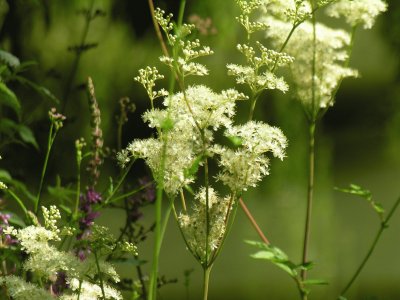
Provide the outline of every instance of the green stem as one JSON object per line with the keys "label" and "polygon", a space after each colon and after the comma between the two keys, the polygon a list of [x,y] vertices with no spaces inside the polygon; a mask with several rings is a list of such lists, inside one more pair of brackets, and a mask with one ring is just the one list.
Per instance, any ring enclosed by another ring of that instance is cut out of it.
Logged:
{"label": "green stem", "polygon": [[82,280],[79,281],[78,295],[77,300],[80,300],[81,289],[82,285]]}
{"label": "green stem", "polygon": [[203,285],[203,300],[207,300],[208,298],[209,281],[210,277],[211,270],[212,266],[209,266],[204,268]]}
{"label": "green stem", "polygon": [[208,164],[208,160],[206,157],[204,166],[205,168],[205,176],[204,181],[205,179],[206,199],[206,239],[205,244],[206,242],[205,249],[206,254],[205,257],[205,262],[204,262],[206,269],[208,266],[209,251],[208,250],[209,246],[210,228],[210,215],[209,208],[210,210],[209,201],[209,180],[208,176],[209,176]]}
{"label": "green stem", "polygon": [[53,135],[54,123],[52,122],[50,127],[48,139],[47,149],[43,167],[42,170],[41,175],[38,192],[36,198],[34,210],[34,211],[37,216],[39,210],[40,202],[41,191],[42,191],[44,179],[47,168],[47,166],[51,149],[53,143],[57,133],[57,129]]}
{"label": "green stem", "polygon": [[393,206],[385,220],[381,222],[380,228],[379,229],[366,255],[357,269],[345,287],[342,291],[340,295],[343,296],[345,295],[359,275],[365,266],[369,259],[373,253],[379,241],[384,230],[388,228],[388,224],[391,218],[398,207],[400,203],[400,198],[398,198],[398,199]]}
{"label": "green stem", "polygon": [[155,208],[155,231],[154,229],[155,239],[153,253],[152,269],[149,288],[149,300],[155,300],[157,296],[157,283],[158,273],[159,255],[160,251],[159,251],[161,244],[161,216],[162,208],[163,188],[161,183],[158,183],[157,186]]}
{"label": "green stem", "polygon": [[142,186],[141,187],[126,193],[117,197],[113,198],[112,198],[107,202],[110,204],[118,201],[119,200],[120,200],[133,195],[148,187],[154,183],[152,182],[150,182]]}
{"label": "green stem", "polygon": [[23,202],[14,192],[9,189],[7,189],[7,192],[14,198],[20,207],[23,211],[26,217],[28,217],[27,209],[26,208]]}
{"label": "green stem", "polygon": [[[119,180],[116,186],[111,193],[106,199],[103,203],[105,203],[102,205],[106,205],[110,203],[112,198],[119,189],[121,186],[126,177],[130,170],[135,160],[131,160],[131,161],[128,166],[127,166],[119,179]],[[119,196],[118,199],[120,198]]]}
{"label": "green stem", "polygon": [[76,194],[75,205],[74,218],[76,219],[78,215],[80,199],[81,180],[81,176],[80,172],[81,166],[81,162],[82,161],[78,160],[77,167],[77,183]]}
{"label": "green stem", "polygon": [[103,279],[99,263],[97,253],[96,251],[93,251],[95,258],[96,265],[98,273],[100,283],[100,287],[102,292],[103,299],[106,300],[106,296],[105,295]]}
{"label": "green stem", "polygon": [[[63,104],[61,112],[65,112],[65,111],[69,97],[72,87],[73,81],[75,77],[79,65],[82,52],[82,51],[78,49],[75,56],[74,63],[73,61],[71,72],[70,72],[66,82],[66,87],[63,96],[62,101],[63,99]],[[85,21],[85,25],[84,30],[83,30],[79,47],[83,47],[85,45],[90,26],[90,24],[92,20],[92,14],[94,6],[94,1],[96,0],[91,0],[88,12],[87,13]]]}
{"label": "green stem", "polygon": [[[303,247],[302,264],[307,263],[308,259],[308,248],[310,239],[311,227],[311,220],[313,199],[314,187],[314,170],[315,148],[315,129],[316,125],[315,122],[311,122],[309,128],[309,169],[308,190],[307,205],[305,226]],[[301,278],[303,282],[306,279],[307,271],[302,269],[301,274]]]}

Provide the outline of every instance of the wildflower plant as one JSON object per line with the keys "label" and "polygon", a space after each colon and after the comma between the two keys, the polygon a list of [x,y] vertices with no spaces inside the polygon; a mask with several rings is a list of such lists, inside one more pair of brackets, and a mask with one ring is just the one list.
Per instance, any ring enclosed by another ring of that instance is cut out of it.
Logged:
{"label": "wildflower plant", "polygon": [[[180,92],[170,91],[164,99],[163,109],[154,107],[153,101],[160,93],[153,90],[155,80],[163,78],[156,69],[148,67],[140,71],[135,79],[141,83],[147,91],[151,104],[151,109],[143,114],[143,120],[157,130],[157,137],[141,140],[135,140],[118,155],[121,165],[127,164],[130,160],[139,158],[144,159],[150,168],[157,183],[159,194],[163,190],[168,197],[187,247],[204,269],[204,299],[207,298],[210,272],[214,262],[219,253],[234,216],[240,196],[250,186],[255,186],[268,172],[269,161],[266,154],[270,152],[282,159],[286,145],[286,138],[280,130],[261,122],[250,122],[243,125],[235,125],[233,118],[236,114],[236,101],[249,99],[246,95],[232,88],[218,93],[203,85],[186,86],[186,76],[203,76],[208,74],[207,68],[193,60],[203,56],[210,55],[214,52],[207,46],[202,46],[199,40],[190,40],[190,35],[195,26],[187,24],[176,25],[171,21],[173,16],[157,8],[154,13],[154,17],[165,34],[173,56],[163,56],[159,59],[171,68],[172,73],[178,84]],[[285,88],[285,84],[267,74],[254,79],[256,92],[264,88]],[[249,61],[260,67],[271,62],[271,56],[276,55],[261,47],[262,58],[255,58],[248,47],[243,50]],[[220,131],[229,139],[239,141],[234,147],[217,144],[214,135]],[[213,181],[220,181],[229,188],[230,193],[221,197],[212,186]],[[192,209],[186,203],[190,195],[185,195],[185,189],[192,190],[191,185],[201,180],[199,191],[194,191]],[[214,159],[220,167],[220,173],[213,178],[209,171],[209,162]],[[151,289],[157,275],[157,266],[154,266],[150,287],[150,299],[155,299],[155,294]],[[180,198],[182,211],[178,214],[174,200],[176,196]],[[154,258],[158,260],[160,239],[155,244],[156,252]],[[284,63],[288,58],[280,55],[279,64]],[[156,236],[159,224],[160,218],[156,223]],[[203,180],[199,179],[199,175],[205,176]]]}

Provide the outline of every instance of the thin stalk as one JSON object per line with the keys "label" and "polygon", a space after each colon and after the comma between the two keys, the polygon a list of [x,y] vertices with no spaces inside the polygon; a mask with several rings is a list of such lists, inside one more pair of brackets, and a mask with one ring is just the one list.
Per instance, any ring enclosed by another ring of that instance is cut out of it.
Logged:
{"label": "thin stalk", "polygon": [[[64,113],[68,102],[71,91],[73,81],[75,77],[79,65],[82,52],[78,49],[75,56],[74,63],[73,61],[71,72],[70,72],[66,82],[66,87],[63,96],[62,101],[63,99],[63,104],[61,112]],[[85,21],[85,25],[84,30],[83,30],[79,47],[83,47],[85,45],[90,26],[90,24],[92,20],[92,13],[94,6],[94,1],[96,0],[91,0],[88,12]]]}
{"label": "thin stalk", "polygon": [[253,116],[256,104],[259,97],[260,96],[256,95],[252,97],[250,107],[249,118],[248,116],[249,121],[253,119]]}
{"label": "thin stalk", "polygon": [[256,231],[263,242],[268,245],[270,244],[269,240],[266,237],[262,231],[254,218],[247,207],[241,197],[239,200],[239,202],[241,207],[244,212]]}
{"label": "thin stalk", "polygon": [[77,300],[80,300],[81,289],[82,285],[82,280],[80,280],[79,283],[78,293],[78,297]]}
{"label": "thin stalk", "polygon": [[207,300],[208,298],[209,281],[210,277],[211,269],[211,265],[210,267],[206,267],[204,268],[203,285],[203,300]]}
{"label": "thin stalk", "polygon": [[81,162],[82,161],[78,160],[77,167],[77,181],[76,194],[75,205],[74,218],[77,218],[79,209],[80,198],[81,180]]}
{"label": "thin stalk", "polygon": [[166,45],[163,38],[159,25],[156,19],[155,18],[155,12],[154,5],[152,0],[148,0],[149,7],[153,23],[153,24],[156,34],[161,46],[163,54],[168,57],[170,56]]}
{"label": "thin stalk", "polygon": [[152,182],[150,182],[144,185],[139,188],[136,189],[114,198],[110,198],[107,203],[111,204],[112,203],[117,202],[117,201],[133,195],[148,187],[154,183]]}
{"label": "thin stalk", "polygon": [[23,202],[14,192],[9,189],[5,190],[14,198],[20,207],[23,211],[26,217],[28,217],[28,213],[26,208]]}
{"label": "thin stalk", "polygon": [[205,159],[204,169],[205,167],[204,177],[206,193],[206,239],[205,244],[206,242],[205,249],[206,253],[205,258],[205,266],[207,269],[208,265],[209,252],[208,250],[210,231],[210,217],[209,208],[210,210],[209,201],[209,180],[208,175],[209,177],[208,163],[208,159]]}
{"label": "thin stalk", "polygon": [[[314,177],[315,143],[315,122],[311,122],[309,129],[309,167],[308,190],[307,203],[306,218],[304,236],[303,248],[302,263],[305,264],[308,259],[308,248],[310,239],[311,229],[311,220],[313,199],[314,187]],[[302,269],[301,274],[301,278],[303,281],[306,279],[307,271]]]}
{"label": "thin stalk", "polygon": [[132,160],[129,164],[125,169],[118,182],[116,186],[111,193],[106,199],[103,203],[106,205],[110,202],[112,198],[119,189],[121,186],[126,177],[130,170],[135,160]]}
{"label": "thin stalk", "polygon": [[350,288],[361,272],[364,268],[369,259],[373,253],[379,241],[384,230],[388,228],[388,224],[391,218],[398,207],[400,203],[400,198],[398,198],[398,199],[393,206],[385,220],[381,222],[380,227],[366,255],[357,269],[354,274],[349,281],[340,294],[343,297]]}
{"label": "thin stalk", "polygon": [[102,293],[103,299],[106,300],[106,296],[105,295],[103,279],[99,263],[97,253],[97,251],[92,251],[94,252],[95,260],[96,265],[100,282],[100,286]]}
{"label": "thin stalk", "polygon": [[37,216],[38,212],[40,203],[41,190],[42,191],[44,179],[47,168],[48,161],[49,159],[50,151],[56,135],[57,134],[57,130],[55,131],[53,136],[54,123],[52,122],[50,127],[48,139],[47,149],[43,167],[42,170],[41,175],[38,192],[36,198],[34,210],[34,211]]}

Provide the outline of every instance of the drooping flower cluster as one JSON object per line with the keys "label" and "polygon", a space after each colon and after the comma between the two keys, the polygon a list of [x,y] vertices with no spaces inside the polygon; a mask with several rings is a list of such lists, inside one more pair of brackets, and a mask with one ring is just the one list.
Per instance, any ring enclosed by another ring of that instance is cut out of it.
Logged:
{"label": "drooping flower cluster", "polygon": [[[190,214],[181,213],[179,217],[179,222],[186,239],[191,252],[203,263],[206,262],[206,255],[211,253],[219,247],[225,233],[227,223],[227,219],[229,211],[232,207],[233,203],[232,204],[233,199],[229,196],[222,198],[219,197],[212,187],[208,187],[208,202],[209,228],[208,245],[207,242],[207,229],[206,212],[207,208],[206,201],[206,188],[202,187],[196,195],[192,211]],[[206,251],[206,244],[208,248]]]}
{"label": "drooping flower cluster", "polygon": [[[59,229],[56,223],[60,218],[60,214],[58,210],[54,205],[48,209],[43,207],[44,222],[45,226],[35,225],[31,225],[21,229],[17,229],[10,227],[4,230],[5,233],[15,237],[19,242],[22,251],[28,255],[28,259],[23,264],[23,268],[27,271],[32,272],[43,281],[55,285],[60,274],[64,277],[66,290],[56,299],[76,299],[79,292],[80,294],[80,299],[102,299],[102,293],[98,282],[88,282],[89,278],[94,278],[98,273],[97,263],[103,276],[108,279],[118,282],[119,278],[115,270],[112,265],[102,260],[96,262],[93,258],[85,260],[84,262],[80,261],[73,253],[65,252],[58,250],[51,242],[60,240],[60,236],[65,235],[72,235],[72,231],[68,228]],[[36,285],[25,281],[24,279],[11,275],[0,277],[0,283],[6,285],[10,295],[16,300],[35,299],[54,299],[53,295]],[[104,283],[107,299],[122,299],[121,294],[106,283]],[[79,285],[88,287],[79,291]]]}

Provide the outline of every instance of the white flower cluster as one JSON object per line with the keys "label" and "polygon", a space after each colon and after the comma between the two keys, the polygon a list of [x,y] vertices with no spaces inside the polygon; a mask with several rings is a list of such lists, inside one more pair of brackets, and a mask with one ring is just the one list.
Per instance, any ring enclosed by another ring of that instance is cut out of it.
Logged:
{"label": "white flower cluster", "polygon": [[241,14],[236,18],[240,24],[244,27],[248,35],[248,38],[254,32],[267,29],[267,25],[265,23],[257,21],[251,21],[250,19],[250,15],[261,6],[263,1],[261,0],[238,0],[236,1],[241,10]]}
{"label": "white flower cluster", "polygon": [[[316,24],[315,68],[315,70],[312,69],[313,59],[313,25],[309,22],[304,22],[296,30],[286,48],[287,52],[296,57],[296,61],[291,67],[293,78],[296,88],[297,97],[301,100],[308,110],[318,110],[333,105],[333,98],[335,90],[342,79],[348,77],[356,77],[358,73],[353,69],[344,66],[344,63],[348,58],[347,48],[350,42],[350,37],[348,33],[342,30],[332,29],[320,23]],[[268,32],[268,36],[274,40],[277,45],[283,43],[284,37],[290,29],[290,25],[278,20],[270,19],[270,23],[274,23],[276,30],[272,30]]]}
{"label": "white flower cluster", "polygon": [[[319,0],[313,8],[309,1],[299,0],[266,0],[262,16],[260,20],[268,25],[267,38],[271,39],[274,45],[279,48],[285,45],[284,51],[296,59],[290,68],[297,96],[305,105],[307,113],[313,118],[317,115],[319,111],[333,105],[335,94],[342,80],[347,77],[356,77],[358,74],[356,70],[347,67],[351,36],[345,31],[331,28],[318,22],[314,26],[311,21],[306,21],[311,17],[313,12],[321,7],[328,6],[327,12],[329,16],[338,17],[343,16],[351,26],[362,25],[366,28],[370,28],[378,14],[386,10],[386,4],[381,0]],[[291,35],[290,40],[286,45],[287,38]]]}
{"label": "white flower cluster", "polygon": [[16,300],[30,300],[34,299],[47,300],[54,300],[54,298],[51,294],[35,285],[27,282],[21,278],[13,275],[7,276],[0,276],[0,285],[6,285],[8,290],[9,295]]}
{"label": "white flower cluster", "polygon": [[377,16],[383,12],[387,10],[387,5],[384,1],[380,0],[340,0],[330,6],[328,10],[328,15],[339,18],[337,17],[343,16],[346,20],[346,22],[352,26],[362,25],[366,29],[370,29],[373,25]]}
{"label": "white flower cluster", "polygon": [[239,194],[250,186],[255,187],[258,182],[261,181],[264,176],[269,174],[269,161],[266,155],[269,152],[282,160],[285,156],[285,149],[287,145],[287,141],[280,129],[273,127],[261,122],[251,121],[243,125],[232,127],[226,131],[225,135],[229,137],[234,137],[239,140],[240,146],[238,149],[234,150],[219,146],[215,146],[213,151],[220,156],[219,164],[222,170],[217,176],[217,179],[221,181],[226,185],[234,192]]}
{"label": "white flower cluster", "polygon": [[276,89],[285,93],[289,87],[283,77],[279,77],[274,74],[275,68],[287,65],[293,62],[294,58],[284,53],[280,53],[265,47],[260,43],[257,43],[261,55],[259,57],[255,55],[255,50],[250,46],[246,44],[237,46],[238,49],[246,58],[248,65],[227,64],[228,74],[236,77],[236,82],[239,84],[247,84],[250,88],[253,94],[257,94],[266,89]]}
{"label": "white flower cluster", "polygon": [[181,213],[179,217],[179,222],[188,245],[190,251],[203,263],[207,262],[206,254],[210,254],[219,247],[225,233],[226,227],[227,215],[233,204],[230,195],[224,198],[220,198],[212,187],[208,187],[208,204],[209,228],[208,245],[207,242],[207,223],[206,188],[202,187],[195,197],[195,203],[191,214],[187,214]]}
{"label": "white flower cluster", "polygon": [[[192,176],[188,176],[186,170],[190,168],[203,151],[202,142],[211,142],[212,136],[210,129],[216,130],[222,126],[228,128],[231,124],[231,119],[235,113],[235,102],[242,99],[246,99],[245,95],[232,89],[224,91],[219,94],[204,86],[191,86],[183,93],[178,93],[164,100],[165,110],[155,109],[145,112],[143,118],[151,127],[160,129],[171,123],[172,128],[165,132],[163,136],[141,140],[135,140],[123,151],[118,155],[121,165],[126,164],[132,157],[144,159],[156,177],[160,175],[162,164],[164,138],[167,137],[168,141],[166,148],[164,164],[164,189],[170,196],[174,195],[184,186],[193,182]],[[203,141],[199,128],[204,134]]]}
{"label": "white flower cluster", "polygon": [[[157,21],[165,33],[170,46],[174,48],[176,54],[174,57],[160,56],[160,61],[171,67],[177,74],[181,78],[191,75],[203,76],[208,74],[208,70],[204,65],[193,62],[194,59],[213,54],[213,51],[207,46],[202,47],[199,40],[197,39],[193,41],[185,41],[184,38],[191,34],[195,26],[191,24],[184,24],[177,29],[171,20],[174,15],[170,14],[165,16],[165,12],[157,7],[155,14]],[[175,29],[176,34],[170,33]]]}
{"label": "white flower cluster", "polygon": [[[59,235],[60,231],[55,222],[60,218],[60,214],[58,210],[55,206],[51,206],[50,209],[42,208],[46,227],[32,225],[21,229],[16,229],[12,227],[5,228],[4,232],[17,238],[23,251],[28,255],[28,259],[24,262],[23,267],[26,271],[30,271],[36,274],[41,278],[53,282],[57,279],[57,275],[60,271],[65,273],[72,290],[78,292],[71,285],[74,282],[82,282],[82,286],[88,287],[87,291],[81,290],[81,299],[102,299],[100,286],[87,282],[88,276],[93,278],[98,272],[95,260],[91,257],[82,262],[72,253],[60,251],[49,242],[54,241],[60,241]],[[54,299],[45,291],[34,285],[14,276],[8,276],[1,280],[6,284],[11,296],[16,300],[35,299]],[[102,274],[106,276],[115,282],[119,282],[119,277],[112,265],[106,262],[101,260],[99,264]],[[105,289],[108,291],[109,299],[122,299],[121,295],[105,283]],[[69,294],[58,297],[60,299],[76,299],[78,294]],[[31,295],[41,295],[36,298]],[[88,295],[86,298],[82,296]],[[31,294],[30,298],[27,297]]]}
{"label": "white flower cluster", "polygon": [[163,97],[168,95],[168,92],[164,89],[157,91],[152,90],[155,86],[155,82],[160,79],[162,79],[165,77],[161,74],[159,74],[158,70],[154,67],[149,67],[149,66],[144,69],[140,69],[139,72],[139,76],[136,76],[134,79],[143,85],[146,90],[149,97],[152,103],[153,103],[154,99],[158,98],[159,97]]}

